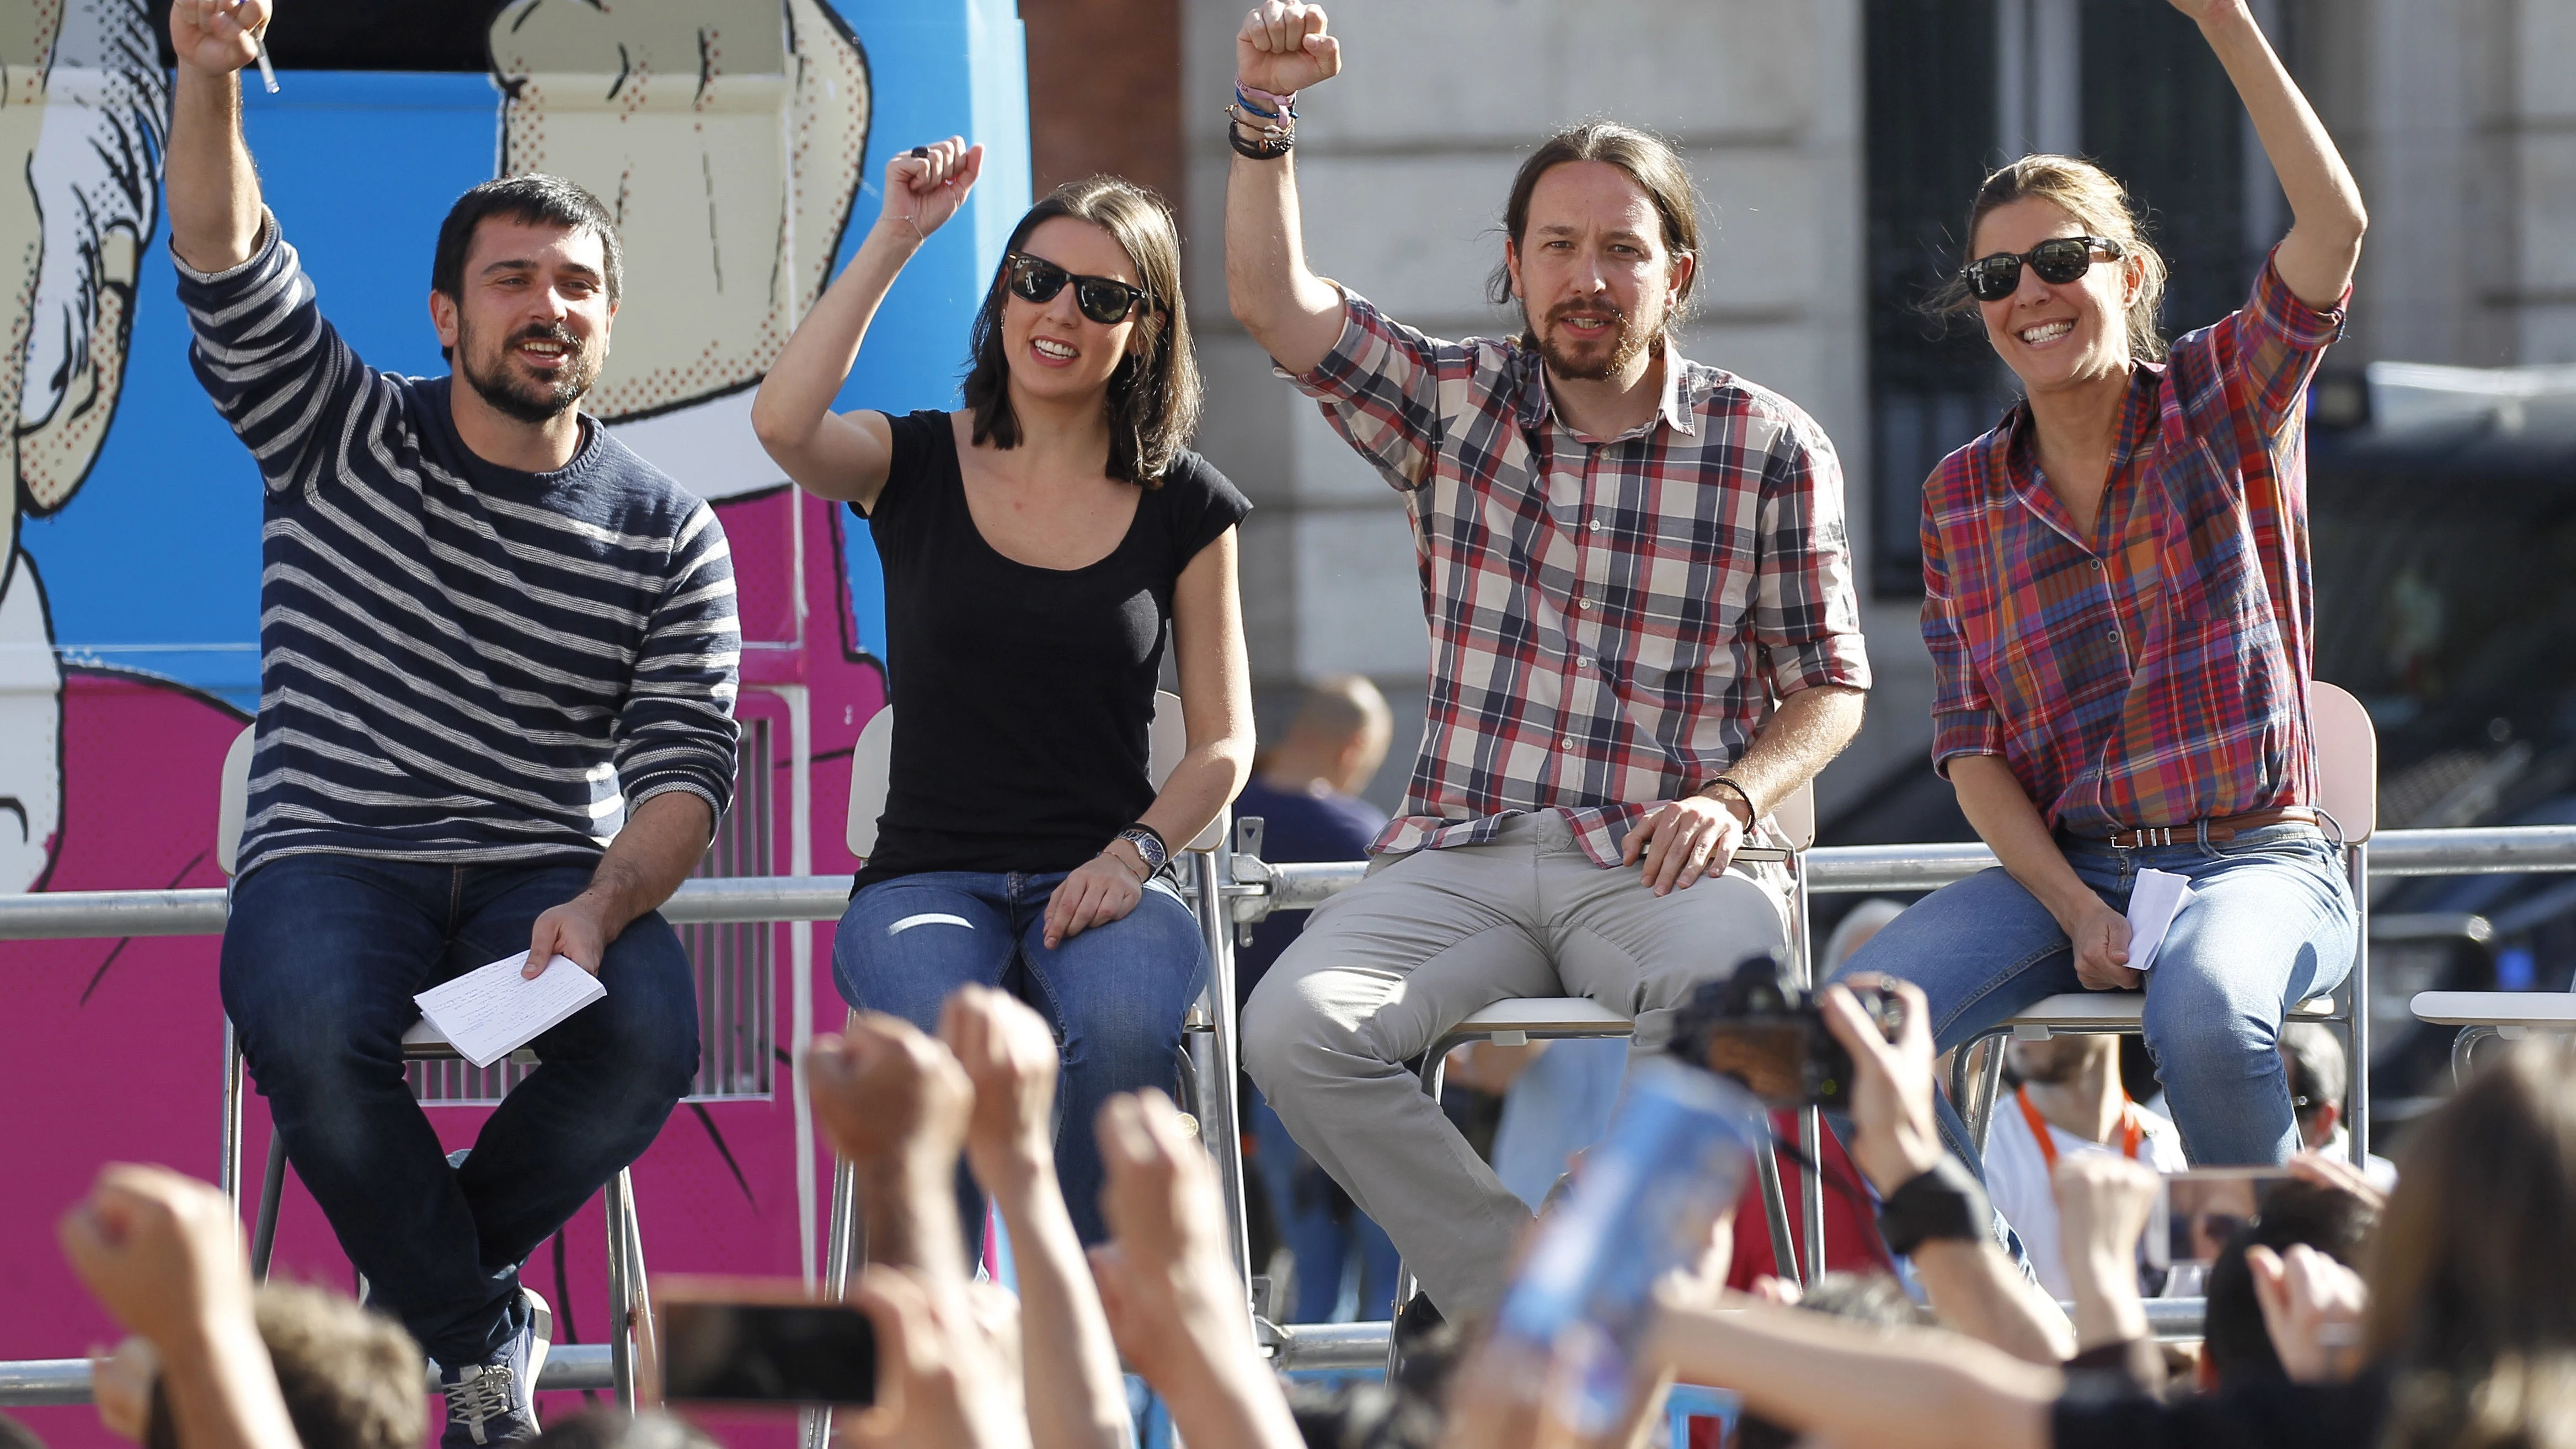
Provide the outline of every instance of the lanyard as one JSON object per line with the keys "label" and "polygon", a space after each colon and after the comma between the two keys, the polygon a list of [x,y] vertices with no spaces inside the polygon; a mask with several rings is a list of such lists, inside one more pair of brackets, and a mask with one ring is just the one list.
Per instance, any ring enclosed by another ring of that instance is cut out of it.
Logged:
{"label": "lanyard", "polygon": [[[2054,1144],[2050,1127],[2028,1098],[2026,1087],[2016,1089],[2016,1099],[2042,1155],[2046,1169],[2052,1176],[2058,1160],[2058,1152]],[[2123,1089],[2121,1128],[2121,1151],[2131,1160],[2137,1160],[2143,1136],[2136,1106]]]}

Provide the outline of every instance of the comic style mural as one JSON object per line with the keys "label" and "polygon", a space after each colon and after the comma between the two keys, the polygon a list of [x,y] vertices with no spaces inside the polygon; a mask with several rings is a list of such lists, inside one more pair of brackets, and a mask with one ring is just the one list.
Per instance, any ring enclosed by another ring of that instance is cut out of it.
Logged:
{"label": "comic style mural", "polygon": [[[993,156],[967,218],[935,239],[881,315],[879,336],[843,401],[897,409],[952,405],[972,307],[1028,194],[1024,70],[1011,0],[663,0],[608,8],[582,0],[406,7],[406,24],[471,27],[428,50],[489,58],[484,69],[357,70],[298,64],[286,4],[273,31],[282,89],[245,96],[245,124],[269,202],[315,278],[326,314],[374,366],[430,375],[443,371],[424,306],[436,224],[459,191],[489,176],[542,169],[580,181],[612,206],[626,247],[626,289],[608,367],[586,405],[632,447],[717,505],[735,556],[743,630],[744,780],[705,874],[832,874],[854,866],[842,846],[850,744],[885,696],[869,633],[881,610],[863,523],[797,495],[759,449],[748,422],[753,387],[872,216],[887,150],[957,132],[979,137]],[[254,469],[192,378],[157,210],[169,78],[152,0],[0,0],[0,388],[10,477],[0,509],[0,893],[222,885],[213,850],[220,761],[258,703],[259,490]],[[9,1102],[0,1153],[0,1359],[74,1356],[112,1332],[55,1257],[51,1221],[105,1159],[157,1160],[210,1179],[217,1171],[222,1029],[211,937],[0,943],[0,1058]],[[652,1271],[799,1275],[817,1258],[828,1154],[800,1127],[787,1055],[801,1033],[840,1014],[814,927],[694,927],[707,1055],[697,1093],[634,1172]],[[590,1210],[528,1272],[557,1301],[559,1340],[596,1341],[607,1328],[599,1214]],[[276,1271],[348,1286],[350,1273],[318,1212],[289,1179]],[[500,1083],[451,1073],[421,1083],[443,1138],[469,1143]],[[109,1443],[86,1408],[29,1413],[54,1445]],[[269,1132],[257,1097],[247,1107],[246,1168],[254,1186]]]}

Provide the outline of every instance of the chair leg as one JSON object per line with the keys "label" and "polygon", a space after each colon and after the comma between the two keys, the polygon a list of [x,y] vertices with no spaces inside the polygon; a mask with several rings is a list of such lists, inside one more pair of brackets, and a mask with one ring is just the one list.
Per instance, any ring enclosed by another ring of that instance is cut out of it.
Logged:
{"label": "chair leg", "polygon": [[2348,1059],[2346,1109],[2351,1160],[2356,1169],[2365,1165],[2370,1151],[2372,1110],[2369,1067],[2371,1062],[2370,907],[2366,842],[2348,848],[2347,863],[2356,909],[2356,955],[2347,990]]}
{"label": "chair leg", "polygon": [[1754,1153],[1764,1204],[1776,1275],[1795,1285],[1803,1286],[1804,1282],[1793,1241],[1775,1147],[1764,1145]]}
{"label": "chair leg", "polygon": [[1799,1165],[1802,1191],[1801,1218],[1805,1239],[1804,1282],[1817,1281],[1826,1272],[1825,1218],[1821,1167],[1823,1134],[1821,1112],[1814,1106],[1801,1111],[1799,1133],[1804,1161]]}
{"label": "chair leg", "polygon": [[[839,1302],[846,1297],[854,1261],[864,1253],[856,1204],[854,1168],[845,1158],[836,1162],[828,1219],[823,1296],[828,1301]],[[800,1444],[803,1449],[827,1449],[831,1442],[832,1411],[829,1406],[816,1406],[800,1411]]]}
{"label": "chair leg", "polygon": [[1992,1116],[1999,1098],[2005,1062],[2004,1037],[1999,1034],[1980,1039],[1986,1056],[1979,1063],[1964,1114],[1972,1145],[1981,1156],[1986,1147]]}
{"label": "chair leg", "polygon": [[223,1022],[222,1045],[224,1069],[220,1108],[221,1116],[218,1174],[219,1186],[231,1203],[237,1216],[240,1208],[241,1171],[242,1100],[245,1084],[245,1069],[237,1031],[227,1015]]}
{"label": "chair leg", "polygon": [[2455,1088],[2467,1079],[2476,1044],[2485,1039],[2499,1035],[2497,1029],[2490,1025],[2472,1025],[2461,1028],[2455,1037],[2450,1057]]}
{"label": "chair leg", "polygon": [[644,1253],[640,1237],[640,1208],[629,1174],[622,1171],[619,1178],[624,1209],[624,1235],[627,1266],[628,1306],[633,1361],[650,1367],[658,1363],[657,1329],[652,1316],[652,1305]]}
{"label": "chair leg", "polygon": [[624,1203],[630,1182],[623,1170],[612,1179],[603,1194],[606,1234],[606,1251],[611,1319],[609,1323],[612,1382],[618,1408],[631,1415],[636,1406],[634,1353],[628,1314],[633,1299],[630,1276],[631,1262],[627,1244],[628,1221]]}
{"label": "chair leg", "polygon": [[282,1197],[283,1183],[287,1162],[282,1140],[272,1124],[261,1191],[251,1243],[250,1270],[254,1281],[264,1283],[268,1277]]}

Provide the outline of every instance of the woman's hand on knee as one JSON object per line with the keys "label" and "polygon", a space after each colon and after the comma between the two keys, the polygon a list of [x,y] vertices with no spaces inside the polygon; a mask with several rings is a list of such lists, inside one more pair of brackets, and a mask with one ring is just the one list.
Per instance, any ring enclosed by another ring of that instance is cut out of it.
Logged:
{"label": "woman's hand on knee", "polygon": [[2125,916],[2097,898],[2075,919],[2068,932],[2074,953],[2076,972],[2081,983],[2089,990],[2136,990],[2142,988],[2143,973],[2129,966],[2130,927]]}
{"label": "woman's hand on knee", "polygon": [[1068,875],[1051,895],[1044,919],[1044,943],[1050,950],[1093,926],[1120,920],[1134,910],[1141,900],[1144,886],[1131,869],[1113,857],[1106,854],[1095,857]]}

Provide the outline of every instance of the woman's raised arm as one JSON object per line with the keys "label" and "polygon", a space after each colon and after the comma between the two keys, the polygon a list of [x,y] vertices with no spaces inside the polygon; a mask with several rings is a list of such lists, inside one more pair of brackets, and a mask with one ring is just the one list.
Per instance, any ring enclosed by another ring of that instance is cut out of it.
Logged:
{"label": "woman's raised arm", "polygon": [[2275,263],[2282,279],[2303,302],[2320,309],[2336,307],[2353,277],[2368,219],[2355,180],[2321,121],[2284,67],[2243,0],[2171,0],[2176,7],[2195,20],[2235,86],[2283,188],[2293,214],[2293,225],[2278,247]]}
{"label": "woman's raised arm", "polygon": [[930,233],[956,214],[980,172],[982,149],[955,137],[893,157],[886,165],[883,210],[852,261],[801,322],[758,389],[751,413],[754,429],[765,450],[800,487],[820,497],[870,508],[884,485],[890,462],[891,432],[884,414],[866,411],[837,416],[830,409],[854,363],[868,327],[899,272]]}

